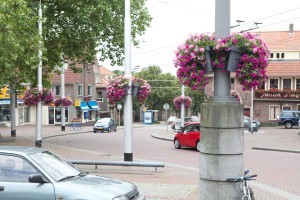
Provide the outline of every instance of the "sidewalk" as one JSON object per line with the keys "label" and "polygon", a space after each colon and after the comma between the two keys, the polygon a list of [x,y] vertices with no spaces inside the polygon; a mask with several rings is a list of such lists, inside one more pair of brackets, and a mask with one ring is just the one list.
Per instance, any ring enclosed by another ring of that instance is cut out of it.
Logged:
{"label": "sidewalk", "polygon": [[[165,168],[159,168],[157,173],[154,168],[132,167],[100,166],[96,169],[92,166],[77,166],[81,169],[88,172],[116,178],[132,182],[137,185],[141,192],[145,194],[148,200],[198,200],[198,181],[199,173],[197,169],[187,168],[166,164]],[[81,130],[75,130],[70,127],[66,127],[66,131],[63,135],[60,126],[42,126],[43,145],[62,156],[68,159],[78,159],[97,160],[101,159],[111,161],[111,160],[120,161],[122,157],[111,157],[107,156],[109,152],[101,152],[89,151],[81,149],[68,148],[48,143],[46,138],[75,134],[83,134],[92,132],[92,126],[83,126]],[[300,135],[296,134],[283,134],[284,129],[279,129],[274,131],[269,128],[262,128],[257,132],[252,134],[245,130],[245,152],[249,151],[253,152],[252,147],[263,147],[266,151],[269,148],[280,150],[284,149],[289,150],[298,151],[300,146]],[[6,145],[10,146],[14,145],[35,146],[35,126],[31,125],[27,125],[17,127],[17,138],[10,138],[10,127],[0,127],[0,145]],[[257,200],[299,200],[300,197],[291,193],[285,192],[287,188],[279,189],[273,185],[263,184],[256,182],[251,183]],[[152,137],[159,139],[172,141],[175,133],[173,130],[163,130],[153,133]],[[133,127],[136,128],[146,126],[142,124],[134,124]],[[269,166],[265,166],[267,172]],[[289,187],[288,183],[285,187]],[[291,185],[296,184],[291,182]],[[117,127],[121,129],[124,127]]]}

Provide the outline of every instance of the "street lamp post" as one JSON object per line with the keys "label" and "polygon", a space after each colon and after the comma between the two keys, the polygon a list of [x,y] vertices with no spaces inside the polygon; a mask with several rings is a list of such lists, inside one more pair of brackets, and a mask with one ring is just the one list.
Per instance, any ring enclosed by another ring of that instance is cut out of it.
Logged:
{"label": "street lamp post", "polygon": [[[64,74],[68,67],[68,63],[64,63],[63,65],[64,66],[60,68],[61,74],[61,99],[65,98],[65,79]],[[62,103],[61,106],[61,131],[65,131],[65,107]]]}
{"label": "street lamp post", "polygon": [[[40,0],[38,14],[39,18],[38,23],[38,29],[40,38],[39,43],[40,46],[38,52],[39,59],[38,72],[38,78],[37,89],[40,91],[42,91],[42,48],[41,50],[42,42],[42,15],[41,0]],[[36,132],[35,139],[36,137],[35,146],[37,147],[41,147],[42,145],[42,122],[42,103],[40,100],[37,105],[36,116]]]}
{"label": "street lamp post", "polygon": [[[184,123],[185,109],[185,102],[182,102],[181,107],[181,129],[182,131],[184,127]],[[185,97],[184,90],[184,85],[182,85],[182,92],[181,97],[184,98]]]}
{"label": "street lamp post", "polygon": [[124,77],[128,79],[128,90],[127,94],[125,98],[124,107],[124,161],[133,161],[132,138],[132,131],[133,133],[132,127],[132,123],[133,119],[132,114],[133,107],[132,102],[132,85],[131,64],[131,28],[130,7],[130,0],[125,0],[125,9],[124,30],[124,36],[125,58],[125,73]]}

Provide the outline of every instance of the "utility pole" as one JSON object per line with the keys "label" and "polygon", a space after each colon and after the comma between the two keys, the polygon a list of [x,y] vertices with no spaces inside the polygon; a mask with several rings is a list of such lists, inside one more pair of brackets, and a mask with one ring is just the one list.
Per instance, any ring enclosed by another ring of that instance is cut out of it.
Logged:
{"label": "utility pole", "polygon": [[[41,50],[42,42],[42,13],[41,0],[40,1],[39,5],[39,9],[38,13],[39,15],[38,25],[38,29],[40,38],[39,43],[39,49],[38,54],[39,58],[38,73],[38,80],[37,87],[38,91],[42,91],[42,48]],[[35,139],[36,137],[35,146],[37,147],[41,147],[42,145],[42,103],[40,100],[37,105],[36,116],[36,132]]]}
{"label": "utility pole", "polygon": [[[199,169],[200,177],[199,187],[200,193],[199,199],[204,200],[237,199],[241,198],[240,193],[232,183],[225,182],[227,178],[241,177],[243,173],[244,130],[243,129],[243,107],[232,97],[230,97],[230,72],[223,69],[214,69],[214,96],[210,99],[201,105],[201,124],[200,165]],[[230,35],[230,0],[215,0],[215,35],[216,39],[224,38]]]}
{"label": "utility pole", "polygon": [[126,97],[125,95],[124,110],[124,161],[133,161],[133,153],[132,142],[133,144],[132,123],[133,119],[132,114],[133,107],[132,102],[132,85],[131,64],[131,28],[130,7],[130,0],[125,0],[125,10],[124,29],[124,33],[125,61],[125,73],[124,77],[128,79],[128,91]]}

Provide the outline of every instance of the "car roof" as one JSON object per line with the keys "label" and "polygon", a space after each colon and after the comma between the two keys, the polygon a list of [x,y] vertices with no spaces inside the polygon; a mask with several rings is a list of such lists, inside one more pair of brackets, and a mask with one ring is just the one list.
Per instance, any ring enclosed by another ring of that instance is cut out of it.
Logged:
{"label": "car roof", "polygon": [[48,151],[46,149],[42,148],[35,147],[19,146],[0,146],[0,154],[2,151],[2,153],[6,152],[4,153],[16,153],[21,155],[25,155],[35,153],[39,153],[44,151]]}

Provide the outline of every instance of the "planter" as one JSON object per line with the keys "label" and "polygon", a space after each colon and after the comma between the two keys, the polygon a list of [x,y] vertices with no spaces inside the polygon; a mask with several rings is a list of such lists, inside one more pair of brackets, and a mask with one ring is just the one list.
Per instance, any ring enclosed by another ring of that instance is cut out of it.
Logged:
{"label": "planter", "polygon": [[205,68],[205,72],[208,73],[213,72],[213,69],[211,57],[211,50],[209,46],[206,46],[205,49],[206,65]]}
{"label": "planter", "polygon": [[243,54],[243,51],[242,51],[238,48],[236,46],[232,46],[231,45],[230,50],[227,66],[227,71],[234,72],[236,71],[238,64],[240,59]]}

